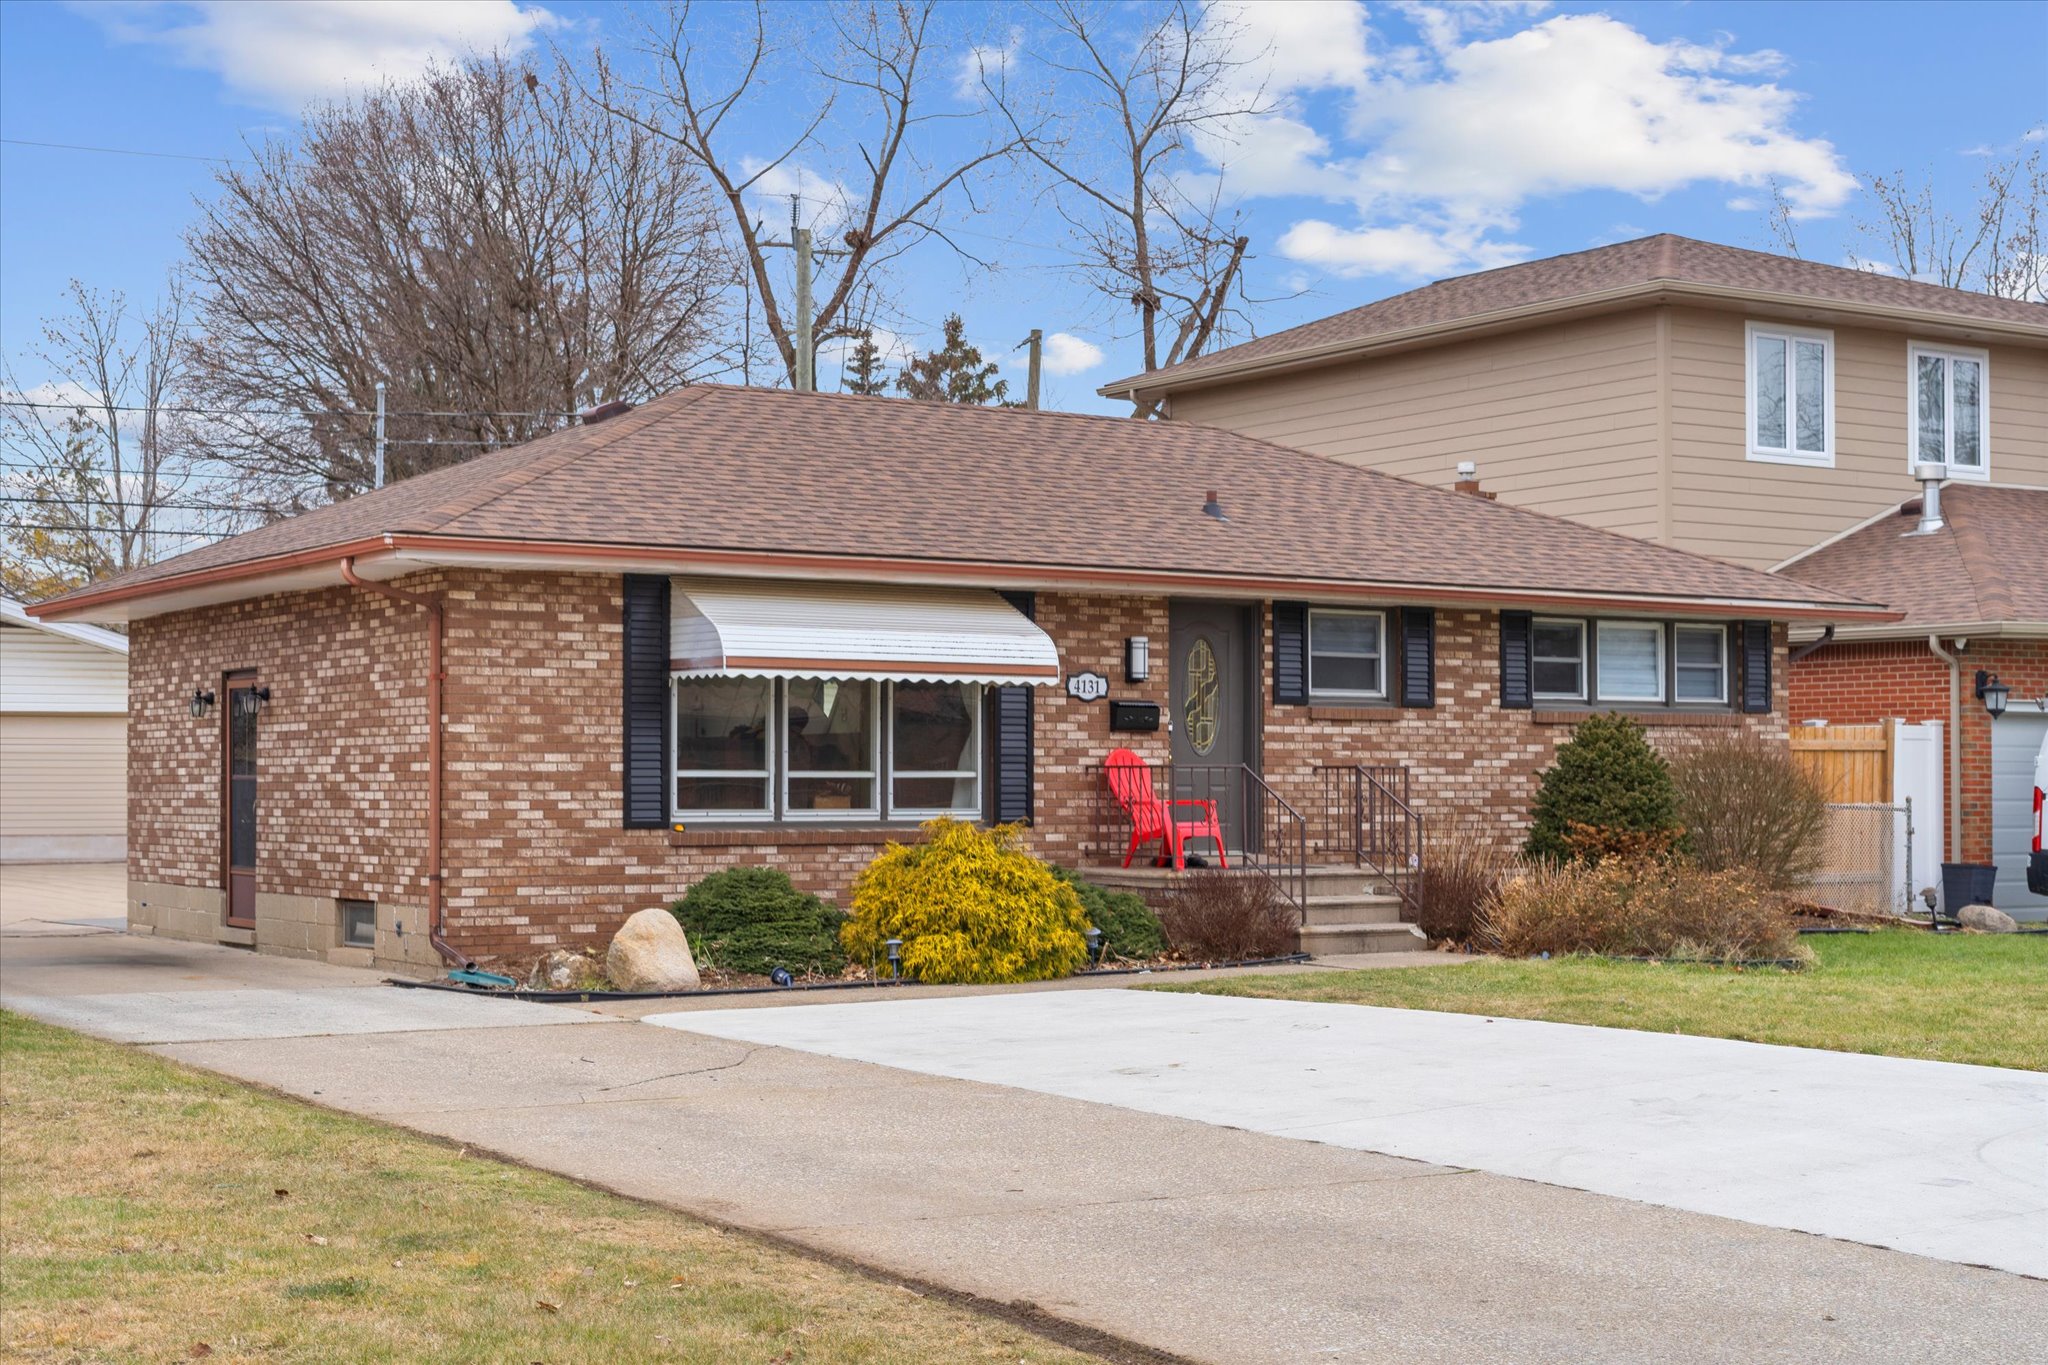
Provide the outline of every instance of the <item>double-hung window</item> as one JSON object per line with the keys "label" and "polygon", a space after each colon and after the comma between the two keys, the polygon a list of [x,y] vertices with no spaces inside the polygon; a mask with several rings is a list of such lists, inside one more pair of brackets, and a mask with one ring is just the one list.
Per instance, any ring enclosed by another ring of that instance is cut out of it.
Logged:
{"label": "double-hung window", "polygon": [[1747,441],[1749,458],[1760,461],[1831,466],[1833,462],[1834,406],[1834,345],[1832,332],[1751,322],[1747,328]]}
{"label": "double-hung window", "polygon": [[1537,618],[1532,626],[1532,676],[1534,696],[1539,700],[1583,701],[1586,697],[1586,630],[1584,621]]}
{"label": "double-hung window", "polygon": [[1984,352],[1912,343],[1909,347],[1911,402],[1910,464],[1938,463],[1946,466],[1951,477],[1988,478],[1987,401],[1988,357]]}
{"label": "double-hung window", "polygon": [[823,821],[928,818],[942,813],[972,819],[980,813],[982,798],[981,684],[962,682],[882,682],[826,678],[682,677],[674,680],[673,816],[679,820]]}
{"label": "double-hung window", "polygon": [[1308,613],[1309,692],[1314,697],[1356,700],[1376,700],[1386,697],[1385,668],[1385,613],[1374,611],[1314,609]]}
{"label": "double-hung window", "polygon": [[1673,631],[1673,670],[1674,700],[1681,704],[1721,704],[1727,702],[1727,628],[1720,625],[1678,624]]}
{"label": "double-hung window", "polygon": [[1664,630],[1660,623],[1635,621],[1599,621],[1596,628],[1596,688],[1600,701],[1659,703],[1665,699],[1663,658]]}

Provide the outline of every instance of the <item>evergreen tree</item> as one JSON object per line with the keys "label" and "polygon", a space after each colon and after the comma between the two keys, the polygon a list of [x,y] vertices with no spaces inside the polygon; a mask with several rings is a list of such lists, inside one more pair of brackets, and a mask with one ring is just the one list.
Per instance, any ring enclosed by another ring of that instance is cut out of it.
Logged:
{"label": "evergreen tree", "polygon": [[872,331],[862,333],[848,354],[843,369],[842,386],[845,392],[865,396],[877,396],[886,392],[887,382],[881,373],[883,355],[874,342]]}
{"label": "evergreen tree", "polygon": [[1542,774],[1525,851],[1529,856],[1553,861],[1610,852],[1658,852],[1674,846],[1682,836],[1675,785],[1666,764],[1649,743],[1642,727],[1622,714],[1592,715],[1579,723],[1572,738],[1558,749],[1555,762]]}
{"label": "evergreen tree", "polygon": [[1006,404],[1007,382],[996,378],[998,367],[995,362],[984,362],[980,350],[964,341],[964,324],[959,314],[950,314],[943,323],[944,346],[910,362],[894,381],[898,391],[914,399],[972,405]]}

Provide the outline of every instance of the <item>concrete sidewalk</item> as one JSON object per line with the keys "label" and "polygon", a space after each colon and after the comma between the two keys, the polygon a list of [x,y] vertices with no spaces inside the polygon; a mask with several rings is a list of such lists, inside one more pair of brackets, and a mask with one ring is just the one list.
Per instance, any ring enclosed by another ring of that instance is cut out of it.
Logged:
{"label": "concrete sidewalk", "polygon": [[1060,1000],[1029,996],[852,1004],[802,1011],[682,1013],[649,1017],[650,1023],[1245,1129],[1493,1172],[2048,1278],[2048,1074],[1517,1019],[1319,1003],[1123,990]]}
{"label": "concrete sidewalk", "polygon": [[[342,1034],[317,1011],[249,1019],[236,1036],[155,1045],[158,1054],[458,1141],[908,1278],[1042,1310],[1161,1350],[1208,1362],[1487,1362],[1979,1362],[2048,1358],[2048,1286],[2016,1276],[1514,1179],[1123,1108],[610,1019],[575,1027],[504,1025],[503,1001],[433,997],[459,1010],[452,1027]],[[133,1025],[125,995],[183,996],[151,1005],[193,1016],[246,990],[324,994],[371,1011],[399,992],[366,984],[367,974],[207,947],[113,937],[10,942],[0,960],[0,997],[105,1033]],[[590,1011],[534,1005],[550,1021],[592,1020]],[[1084,994],[1017,996],[1070,1006]],[[823,1015],[830,1007],[753,1014]]]}

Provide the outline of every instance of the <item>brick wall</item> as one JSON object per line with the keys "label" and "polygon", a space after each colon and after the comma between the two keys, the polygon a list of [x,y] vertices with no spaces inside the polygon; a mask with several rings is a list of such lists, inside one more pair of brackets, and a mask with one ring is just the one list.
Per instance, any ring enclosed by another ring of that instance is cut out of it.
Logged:
{"label": "brick wall", "polygon": [[[800,885],[842,900],[857,871],[897,832],[814,829],[625,830],[621,825],[620,582],[612,576],[461,571],[406,579],[408,590],[443,592],[447,616],[444,832],[445,910],[449,940],[480,957],[605,939],[628,912],[669,899],[707,872],[742,863],[782,867]],[[423,904],[425,761],[420,613],[357,590],[336,589],[189,612],[137,623],[132,660],[131,879],[193,888],[218,885],[219,724],[186,715],[189,692],[232,668],[257,667],[274,695],[262,722],[259,891]],[[1470,810],[1510,831],[1524,820],[1536,777],[1572,727],[1561,718],[1497,709],[1497,616],[1489,611],[1439,613],[1436,708],[1369,712],[1271,704],[1270,614],[1262,611],[1258,677],[1268,776],[1284,796],[1300,797],[1317,762],[1408,763],[1425,817]],[[1107,708],[1044,687],[1036,691],[1036,851],[1059,862],[1081,861],[1097,838],[1099,764],[1118,746],[1166,761],[1169,734],[1111,734]],[[1042,593],[1036,615],[1059,647],[1064,671],[1094,670],[1112,679],[1111,696],[1169,703],[1167,600]],[[1152,681],[1137,686],[1123,682],[1123,640],[1136,633],[1154,641]],[[1784,670],[1778,668],[1779,707],[1771,716],[1710,718],[1710,728],[1745,725],[1782,738]],[[1669,748],[1707,731],[1695,725],[1655,725],[1652,737]]]}
{"label": "brick wall", "polygon": [[[1892,717],[1912,723],[1942,722],[1945,750],[1953,747],[1955,737],[1949,733],[1949,666],[1930,652],[1922,640],[1837,643],[1814,652],[1791,667],[1790,715],[1794,724],[1819,719],[1835,724],[1875,724]],[[1979,668],[1998,674],[2011,688],[2014,698],[2036,698],[2048,693],[2048,641],[1976,639],[1963,651],[1959,709],[1962,752],[1961,853],[1955,847],[1952,821],[1945,820],[1944,845],[1949,861],[1985,862],[1991,857],[1991,718],[1974,695],[1974,675]],[[1949,770],[1952,754],[1944,753],[1944,800],[1950,799]]]}

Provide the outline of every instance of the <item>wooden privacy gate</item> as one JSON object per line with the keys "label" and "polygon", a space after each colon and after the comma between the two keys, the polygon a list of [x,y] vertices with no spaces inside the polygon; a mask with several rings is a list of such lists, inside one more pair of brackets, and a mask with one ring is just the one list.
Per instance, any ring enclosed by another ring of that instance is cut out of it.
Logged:
{"label": "wooden privacy gate", "polygon": [[1895,721],[1869,725],[1794,726],[1791,732],[1790,745],[1795,764],[1814,778],[1831,804],[1887,804],[1893,800],[1892,783]]}

